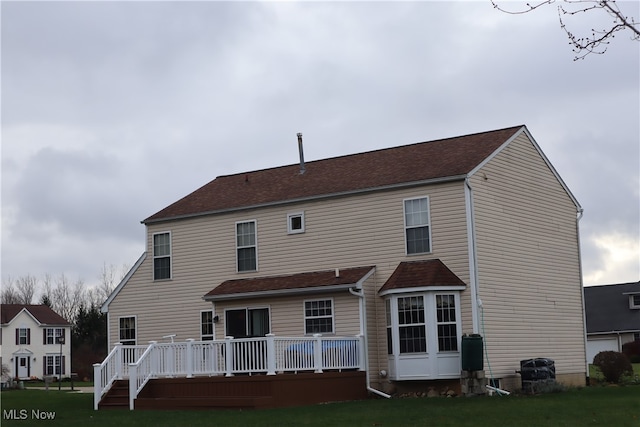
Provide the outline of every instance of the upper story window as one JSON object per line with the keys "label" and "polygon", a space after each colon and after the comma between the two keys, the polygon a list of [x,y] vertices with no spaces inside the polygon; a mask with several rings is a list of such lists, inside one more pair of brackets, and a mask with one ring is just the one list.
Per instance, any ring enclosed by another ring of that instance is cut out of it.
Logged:
{"label": "upper story window", "polygon": [[431,252],[430,225],[429,202],[428,197],[404,200],[405,235],[406,239],[406,254],[414,254],[427,253]]}
{"label": "upper story window", "polygon": [[64,341],[65,332],[63,328],[46,328],[43,332],[43,344],[59,344],[59,338],[62,338]]}
{"label": "upper story window", "polygon": [[334,331],[333,322],[334,324],[332,299],[325,299],[323,300],[312,300],[304,302],[304,312],[305,334],[326,333],[333,333]]}
{"label": "upper story window", "polygon": [[209,310],[207,311],[201,311],[201,341],[210,340],[214,340],[214,330],[213,311]]}
{"label": "upper story window", "polygon": [[253,221],[241,222],[236,223],[237,264],[237,272],[253,271],[257,271],[257,249],[256,226],[256,222],[254,219]]}
{"label": "upper story window", "polygon": [[629,295],[629,305],[630,309],[640,309],[640,294],[633,294]]}
{"label": "upper story window", "polygon": [[288,233],[291,234],[304,233],[305,229],[304,212],[299,212],[295,213],[291,213],[287,215]]}
{"label": "upper story window", "polygon": [[153,235],[153,251],[154,273],[154,280],[171,279],[171,236],[170,232],[164,232],[162,233],[157,233]]}
{"label": "upper story window", "polygon": [[16,345],[30,345],[30,328],[21,327],[16,329]]}
{"label": "upper story window", "polygon": [[125,345],[136,345],[136,316],[130,316],[128,317],[123,317],[119,318],[119,342]]}

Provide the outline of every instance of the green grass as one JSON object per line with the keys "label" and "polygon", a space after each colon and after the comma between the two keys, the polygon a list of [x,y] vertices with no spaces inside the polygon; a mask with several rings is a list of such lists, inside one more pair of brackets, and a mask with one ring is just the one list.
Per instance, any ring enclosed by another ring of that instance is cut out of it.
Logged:
{"label": "green grass", "polygon": [[[65,426],[185,426],[193,427],[204,426],[343,426],[454,426],[458,427],[505,426],[527,427],[532,426],[640,426],[640,386],[635,386],[621,387],[591,387],[571,390],[566,392],[531,396],[503,396],[468,398],[436,398],[378,399],[281,409],[238,411],[139,411],[111,410],[93,411],[93,395],[89,393],[77,393],[36,390],[3,391],[0,395],[2,406],[2,426],[56,425]],[[55,411],[55,418],[52,422],[32,418],[32,410],[43,411]],[[26,420],[9,420],[7,411],[12,410],[24,410],[27,416]]]}

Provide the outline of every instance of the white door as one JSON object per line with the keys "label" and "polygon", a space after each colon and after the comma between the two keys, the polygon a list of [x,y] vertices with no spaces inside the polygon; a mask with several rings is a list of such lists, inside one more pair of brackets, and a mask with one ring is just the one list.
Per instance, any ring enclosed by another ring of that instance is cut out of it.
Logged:
{"label": "white door", "polygon": [[29,376],[29,369],[30,357],[28,356],[17,356],[17,376],[20,378],[28,378]]}
{"label": "white door", "polygon": [[618,344],[618,339],[615,337],[611,338],[602,338],[598,339],[594,338],[588,338],[587,343],[587,362],[592,364],[594,358],[599,352],[606,351],[620,351]]}

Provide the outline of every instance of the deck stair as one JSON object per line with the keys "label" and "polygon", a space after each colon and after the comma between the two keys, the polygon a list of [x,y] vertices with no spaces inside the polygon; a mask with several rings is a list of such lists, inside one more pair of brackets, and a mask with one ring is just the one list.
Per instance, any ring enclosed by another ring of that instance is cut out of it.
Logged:
{"label": "deck stair", "polygon": [[99,409],[122,409],[129,410],[129,380],[116,380],[112,386],[99,403]]}

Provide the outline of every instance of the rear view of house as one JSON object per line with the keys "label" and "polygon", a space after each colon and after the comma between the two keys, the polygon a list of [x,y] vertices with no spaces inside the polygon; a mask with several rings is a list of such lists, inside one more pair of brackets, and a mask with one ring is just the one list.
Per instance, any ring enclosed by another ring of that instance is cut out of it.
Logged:
{"label": "rear view of house", "polygon": [[586,372],[585,345],[578,225],[582,209],[524,125],[516,127],[308,162],[279,167],[219,177],[144,220],[147,232],[146,250],[103,306],[108,318],[110,344],[147,346],[149,342],[208,342],[231,345],[232,340],[265,340],[260,349],[243,359],[259,359],[273,350],[273,366],[257,364],[243,371],[226,351],[218,350],[215,373],[278,373],[299,362],[295,371],[323,372],[328,369],[364,371],[368,391],[384,394],[436,380],[458,383],[461,373],[463,335],[481,335],[488,359],[482,367],[502,387],[520,387],[517,372],[522,359],[541,357],[554,359],[558,380],[570,384],[584,384]]}

